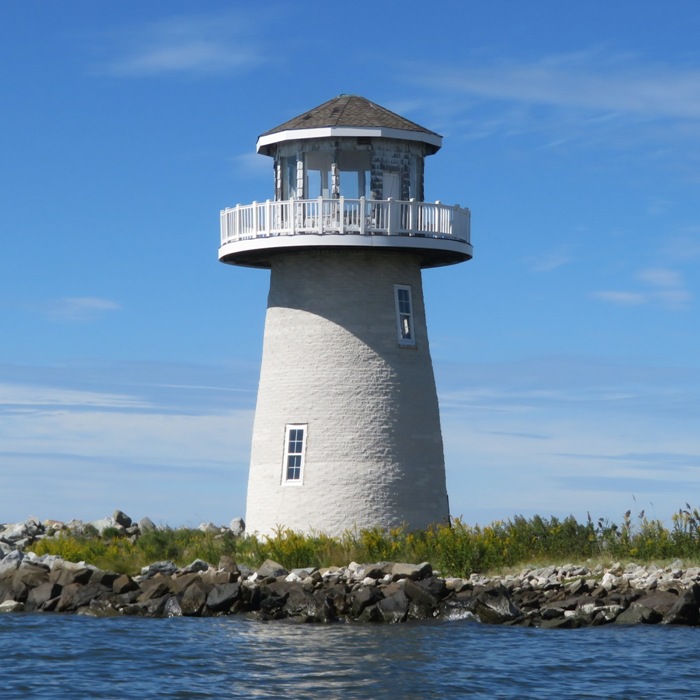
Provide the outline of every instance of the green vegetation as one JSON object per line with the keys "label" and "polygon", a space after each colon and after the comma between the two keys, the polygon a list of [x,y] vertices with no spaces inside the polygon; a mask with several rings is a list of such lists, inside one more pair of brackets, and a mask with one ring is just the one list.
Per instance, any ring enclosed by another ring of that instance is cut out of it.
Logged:
{"label": "green vegetation", "polygon": [[114,528],[85,536],[68,535],[40,540],[31,547],[36,554],[57,554],[70,561],[84,561],[104,569],[136,574],[142,567],[159,560],[170,560],[183,567],[198,557],[215,565],[224,554],[237,562],[255,568],[268,557],[289,568],[312,566],[343,566],[354,560],[358,562],[397,561],[412,563],[428,561],[444,575],[467,576],[474,572],[496,572],[515,567],[569,562],[580,563],[590,559],[625,560],[645,563],[681,558],[687,562],[700,560],[700,512],[688,505],[673,516],[670,530],[660,520],[649,520],[642,511],[634,523],[629,510],[619,525],[602,519],[580,523],[572,516],[563,519],[519,516],[482,527],[468,525],[458,519],[451,527],[441,526],[420,532],[407,533],[403,528],[386,533],[378,529],[350,532],[337,539],[322,535],[305,535],[281,529],[272,537],[259,539],[255,537],[236,538],[229,533],[213,534],[194,529],[162,529],[145,533],[133,543]]}

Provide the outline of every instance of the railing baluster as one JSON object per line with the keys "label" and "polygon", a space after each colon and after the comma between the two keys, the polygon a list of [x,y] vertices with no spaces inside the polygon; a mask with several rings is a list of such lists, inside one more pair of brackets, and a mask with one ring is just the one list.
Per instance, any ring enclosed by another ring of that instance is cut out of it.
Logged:
{"label": "railing baluster", "polygon": [[285,201],[254,202],[244,206],[240,205],[222,210],[220,220],[220,233],[222,244],[264,236],[285,235],[295,235],[299,233],[336,233],[362,235],[426,235],[436,237],[451,237],[470,242],[470,210],[457,206],[444,206],[439,200],[434,203],[419,202],[413,198],[408,201],[398,201],[392,198],[385,200],[369,200],[363,196],[358,199],[339,198],[319,198],[306,200],[291,198]]}

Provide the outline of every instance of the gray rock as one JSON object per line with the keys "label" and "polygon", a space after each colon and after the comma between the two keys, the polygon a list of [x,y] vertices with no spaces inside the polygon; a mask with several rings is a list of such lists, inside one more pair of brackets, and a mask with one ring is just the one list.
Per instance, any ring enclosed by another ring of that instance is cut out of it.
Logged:
{"label": "gray rock", "polygon": [[402,622],[406,619],[409,607],[409,601],[403,590],[397,586],[393,587],[387,586],[383,592],[385,597],[377,602],[377,608],[382,620],[386,623],[392,624]]}
{"label": "gray rock", "polygon": [[178,567],[172,562],[167,560],[153,563],[141,569],[141,577],[146,578],[151,578],[160,573],[166,575],[170,575],[178,571]]}
{"label": "gray rock", "polygon": [[194,561],[182,569],[183,573],[189,573],[206,571],[211,567],[208,563],[201,559],[195,559]]}
{"label": "gray rock", "polygon": [[144,517],[138,521],[138,526],[141,532],[144,533],[157,530],[157,527],[150,518]]}
{"label": "gray rock", "polygon": [[97,583],[107,588],[112,589],[115,581],[120,578],[120,574],[112,571],[107,571],[98,569],[94,569],[90,578],[90,583]]}
{"label": "gray rock", "polygon": [[0,562],[0,573],[6,570],[16,569],[19,566],[25,555],[19,550],[11,550]]}
{"label": "gray rock", "polygon": [[236,582],[215,586],[209,593],[206,600],[206,605],[212,612],[219,613],[225,613],[229,611],[240,597],[240,584]]}
{"label": "gray rock", "polygon": [[23,612],[25,607],[23,603],[17,601],[11,600],[4,600],[0,605],[0,614],[4,613]]}
{"label": "gray rock", "polygon": [[[50,570],[61,567],[66,563],[64,559],[58,555],[47,554],[39,557],[38,556],[38,560],[48,566]],[[30,551],[28,555],[32,554]]]}
{"label": "gray rock", "polygon": [[662,615],[656,611],[645,606],[633,604],[630,607],[620,613],[615,620],[615,624],[621,624],[634,625],[647,623],[652,624],[659,623],[662,619]]}
{"label": "gray rock", "polygon": [[177,598],[173,596],[169,596],[165,601],[162,614],[166,617],[178,617],[183,615],[183,613]]}
{"label": "gray rock", "polygon": [[112,513],[112,518],[116,524],[124,528],[129,528],[132,524],[132,519],[121,510],[115,510],[113,514]]}
{"label": "gray rock", "polygon": [[432,575],[433,572],[432,567],[428,562],[416,565],[414,564],[394,563],[391,568],[391,573],[394,578],[408,578],[414,580],[418,580],[426,578]]}
{"label": "gray rock", "polygon": [[691,588],[683,592],[671,609],[667,611],[663,618],[662,623],[667,624],[671,624],[697,626],[700,621],[700,610],[699,606],[700,596],[700,586],[694,584]]}
{"label": "gray rock", "polygon": [[283,612],[285,616],[294,618],[306,622],[327,622],[335,619],[334,611],[332,605],[322,591],[312,591],[307,590],[302,586],[294,585],[289,587],[287,597],[283,607]]}
{"label": "gray rock", "polygon": [[409,616],[414,619],[424,619],[432,617],[437,609],[439,601],[425,586],[421,586],[410,579],[405,579],[403,587],[403,592],[409,602]]}
{"label": "gray rock", "polygon": [[61,595],[62,587],[54,583],[46,582],[32,588],[29,592],[26,603],[26,611],[36,610],[45,609],[46,604],[52,599],[56,599]]}
{"label": "gray rock", "polygon": [[362,586],[350,594],[348,601],[353,618],[358,618],[367,607],[372,606],[379,601],[383,597],[377,586]]}
{"label": "gray rock", "polygon": [[93,600],[88,605],[77,610],[77,614],[86,615],[90,617],[102,618],[109,617],[115,617],[120,615],[119,611],[108,601],[104,600]]}
{"label": "gray rock", "polygon": [[177,597],[180,605],[182,616],[199,616],[204,608],[207,600],[208,591],[199,583],[194,582],[185,589],[181,596]]}
{"label": "gray rock", "polygon": [[217,568],[219,570],[229,572],[235,574],[239,574],[239,568],[233,559],[233,558],[227,555],[222,555],[219,560]]}
{"label": "gray rock", "polygon": [[235,537],[239,537],[243,535],[245,531],[246,526],[243,518],[238,517],[231,520],[229,527],[232,533]]}
{"label": "gray rock", "polygon": [[212,533],[212,534],[221,532],[221,528],[217,526],[210,522],[206,523],[201,523],[198,527],[198,529],[204,532],[208,533]]}
{"label": "gray rock", "polygon": [[477,594],[471,611],[483,622],[489,624],[501,624],[505,622],[513,621],[521,615],[520,611],[515,607],[509,597],[506,589],[502,585],[483,591]]}
{"label": "gray rock", "polygon": [[119,595],[140,589],[138,585],[132,578],[125,574],[121,574],[112,582],[112,589],[115,594]]}
{"label": "gray rock", "polygon": [[99,600],[103,598],[106,590],[102,585],[89,583],[84,585],[76,583],[72,583],[63,588],[59,599],[55,608],[57,612],[74,612],[79,608],[89,605],[94,600]]}
{"label": "gray rock", "polygon": [[157,574],[153,577],[142,582],[140,586],[140,592],[137,597],[138,603],[146,603],[152,600],[159,599],[172,594],[171,586],[173,580],[161,574]]}
{"label": "gray rock", "polygon": [[108,528],[118,528],[120,527],[114,518],[110,517],[105,518],[93,521],[89,524],[97,530],[100,535]]}
{"label": "gray rock", "polygon": [[269,559],[266,559],[256,572],[260,578],[286,576],[289,572],[280,564]]}
{"label": "gray rock", "polygon": [[75,564],[71,562],[65,562],[60,566],[56,566],[51,572],[50,578],[51,582],[56,583],[62,586],[66,586],[73,583],[81,584],[85,584],[89,582],[93,573],[93,569],[83,564]]}
{"label": "gray rock", "polygon": [[65,529],[77,535],[81,535],[85,533],[85,528],[88,525],[81,520],[77,519],[74,519],[65,524]]}

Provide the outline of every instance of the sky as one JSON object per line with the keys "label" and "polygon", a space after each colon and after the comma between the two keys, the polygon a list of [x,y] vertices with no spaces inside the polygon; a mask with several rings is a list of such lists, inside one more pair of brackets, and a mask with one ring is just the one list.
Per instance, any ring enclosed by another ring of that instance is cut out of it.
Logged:
{"label": "sky", "polygon": [[522,515],[620,520],[627,509],[666,521],[682,506],[700,506],[700,8],[696,0],[565,3],[560,0],[454,0],[338,3],[288,2],[24,0],[0,3],[0,243],[0,521],[99,519],[117,510],[172,526],[227,523],[244,514],[250,440],[260,362],[269,272],[219,264],[219,210],[273,197],[272,160],[255,152],[257,135],[342,93],[359,94],[443,135],[443,149],[426,161],[426,199],[471,208],[473,261],[423,273],[429,333],[440,403],[451,514],[478,525]]}

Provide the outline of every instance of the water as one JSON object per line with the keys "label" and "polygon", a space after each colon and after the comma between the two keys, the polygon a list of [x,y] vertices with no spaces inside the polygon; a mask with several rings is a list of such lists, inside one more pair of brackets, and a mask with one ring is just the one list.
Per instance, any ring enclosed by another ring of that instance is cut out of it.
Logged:
{"label": "water", "polygon": [[364,698],[660,698],[700,697],[700,629],[655,626],[590,628],[577,630],[545,630],[483,626],[469,621],[456,621],[385,626],[368,624],[298,625],[280,622],[262,623],[239,617],[150,619],[136,618],[97,619],[79,616],[0,614],[0,698],[218,698],[320,698],[324,700]]}

